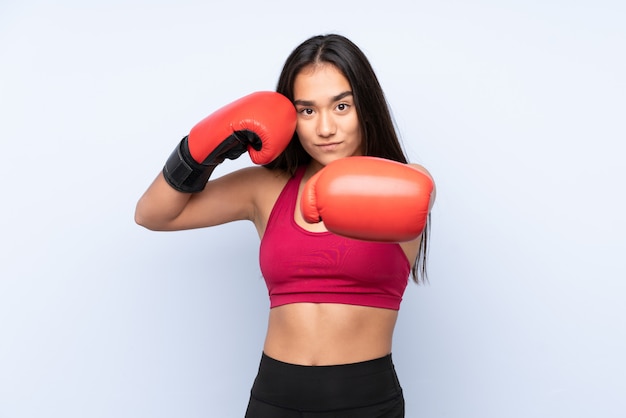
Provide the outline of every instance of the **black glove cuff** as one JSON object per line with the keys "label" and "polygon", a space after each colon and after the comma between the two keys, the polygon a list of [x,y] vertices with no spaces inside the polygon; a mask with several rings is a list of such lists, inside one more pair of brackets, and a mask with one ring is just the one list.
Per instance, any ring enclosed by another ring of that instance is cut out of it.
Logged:
{"label": "black glove cuff", "polygon": [[190,154],[187,142],[187,136],[181,140],[179,144],[167,160],[163,169],[163,174],[169,185],[180,192],[191,193],[202,191],[215,168],[218,164],[201,164],[196,162]]}

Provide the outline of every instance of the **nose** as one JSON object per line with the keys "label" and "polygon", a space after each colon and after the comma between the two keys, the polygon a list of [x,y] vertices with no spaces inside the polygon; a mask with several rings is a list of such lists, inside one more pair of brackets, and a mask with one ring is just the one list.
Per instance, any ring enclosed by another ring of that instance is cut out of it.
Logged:
{"label": "nose", "polygon": [[333,116],[328,112],[320,112],[317,125],[317,135],[323,137],[330,137],[336,133],[336,125]]}

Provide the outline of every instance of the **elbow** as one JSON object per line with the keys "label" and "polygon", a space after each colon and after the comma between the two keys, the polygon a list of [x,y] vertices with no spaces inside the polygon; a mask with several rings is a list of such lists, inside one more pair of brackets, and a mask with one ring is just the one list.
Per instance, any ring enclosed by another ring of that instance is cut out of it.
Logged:
{"label": "elbow", "polygon": [[138,210],[136,210],[134,216],[134,220],[136,224],[140,226],[150,230],[154,230],[154,228],[142,213]]}
{"label": "elbow", "polygon": [[137,225],[143,227],[147,229],[152,230],[149,226],[142,218],[135,215],[135,216],[134,220]]}
{"label": "elbow", "polygon": [[151,231],[155,231],[159,232],[166,231],[171,231],[175,229],[170,221],[154,216],[150,216],[150,214],[140,210],[136,210],[134,216],[134,220],[136,224],[147,229]]}
{"label": "elbow", "polygon": [[149,215],[146,211],[142,209],[140,204],[138,204],[135,210],[134,216],[134,220],[136,224],[149,230],[153,231],[157,231],[162,230],[157,222],[149,216]]}

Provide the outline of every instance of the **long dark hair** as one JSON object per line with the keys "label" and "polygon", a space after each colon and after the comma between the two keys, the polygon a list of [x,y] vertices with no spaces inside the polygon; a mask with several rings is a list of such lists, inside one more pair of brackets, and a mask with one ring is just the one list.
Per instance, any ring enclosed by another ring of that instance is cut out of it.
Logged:
{"label": "long dark hair", "polygon": [[[296,77],[303,68],[313,64],[328,63],[334,66],[346,77],[350,84],[361,129],[363,149],[363,155],[385,158],[407,164],[408,161],[401,146],[388,104],[377,77],[368,59],[358,46],[344,36],[336,34],[313,36],[294,49],[287,59],[280,74],[276,90],[293,101],[294,83]],[[286,149],[273,161],[265,166],[272,169],[282,169],[293,175],[298,167],[309,163],[311,158],[301,145],[296,132]],[[413,279],[417,284],[427,280],[426,263],[430,225],[430,214],[421,237],[419,254],[412,268]]]}

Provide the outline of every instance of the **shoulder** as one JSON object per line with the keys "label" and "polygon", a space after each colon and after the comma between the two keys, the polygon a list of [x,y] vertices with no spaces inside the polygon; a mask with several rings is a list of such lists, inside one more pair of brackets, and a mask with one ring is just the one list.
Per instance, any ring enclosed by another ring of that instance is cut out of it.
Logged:
{"label": "shoulder", "polygon": [[412,163],[408,163],[407,165],[425,174],[429,177],[434,181],[433,177],[429,171],[423,166],[419,164]]}
{"label": "shoulder", "polygon": [[193,195],[191,200],[198,217],[202,218],[201,226],[211,226],[237,220],[251,220],[261,226],[271,210],[272,206],[289,178],[288,174],[284,172],[270,169],[260,166],[252,166],[229,172],[209,181],[203,191]]}
{"label": "shoulder", "polygon": [[214,190],[218,189],[239,195],[241,199],[246,199],[254,203],[264,200],[266,196],[279,193],[287,182],[290,176],[287,172],[280,170],[266,168],[262,166],[253,166],[242,168],[237,170],[223,175],[209,182],[210,189]]}
{"label": "shoulder", "polygon": [[433,189],[431,193],[430,200],[430,207],[431,209],[433,205],[436,197],[436,184],[434,179],[430,172],[423,166],[419,164],[411,163],[407,164],[413,168],[421,172],[430,178],[433,184]]}
{"label": "shoulder", "polygon": [[291,175],[285,171],[277,169],[271,169],[260,166],[256,166],[243,169],[235,174],[245,186],[248,194],[252,199],[254,210],[253,214],[251,218],[257,228],[259,236],[263,236],[265,228],[273,208],[285,186],[291,177]]}
{"label": "shoulder", "polygon": [[253,188],[271,186],[269,185],[284,183],[290,178],[289,174],[282,170],[266,168],[262,166],[254,166],[244,168],[225,174],[217,179],[215,180],[230,183],[236,183],[241,186],[247,188]]}
{"label": "shoulder", "polygon": [[238,187],[243,188],[248,195],[252,197],[255,205],[262,207],[271,206],[274,202],[290,178],[290,174],[283,170],[277,169],[272,169],[261,166],[253,166],[241,169],[225,176],[229,178],[229,182],[237,183]]}

